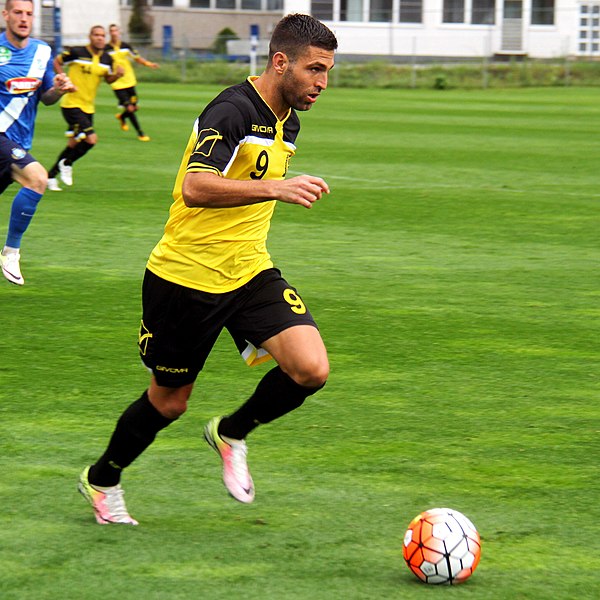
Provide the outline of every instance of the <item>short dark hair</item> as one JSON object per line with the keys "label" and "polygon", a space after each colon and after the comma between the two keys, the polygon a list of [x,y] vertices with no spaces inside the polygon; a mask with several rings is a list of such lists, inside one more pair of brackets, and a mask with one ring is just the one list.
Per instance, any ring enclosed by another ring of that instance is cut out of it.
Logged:
{"label": "short dark hair", "polygon": [[[6,0],[5,5],[5,10],[10,10],[14,1],[15,0]],[[33,5],[34,1],[35,0],[25,0],[23,1],[28,1],[32,3]]]}
{"label": "short dark hair", "polygon": [[284,52],[290,60],[294,61],[310,46],[316,47],[330,51],[336,50],[338,45],[336,37],[331,30],[322,23],[310,15],[295,13],[286,16],[278,22],[272,34],[269,46],[269,61],[276,52]]}

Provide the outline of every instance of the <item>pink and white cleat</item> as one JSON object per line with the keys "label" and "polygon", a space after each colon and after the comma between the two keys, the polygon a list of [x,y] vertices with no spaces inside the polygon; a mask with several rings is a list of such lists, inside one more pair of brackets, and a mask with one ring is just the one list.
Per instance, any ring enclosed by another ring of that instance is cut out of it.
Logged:
{"label": "pink and white cleat", "polygon": [[138,522],[129,515],[124,500],[124,492],[120,484],[115,486],[102,488],[92,486],[88,480],[88,475],[90,467],[88,466],[83,471],[80,476],[78,487],[79,491],[93,508],[97,523],[103,525],[111,523],[118,524],[138,525]]}
{"label": "pink and white cleat", "polygon": [[215,417],[209,421],[204,430],[204,436],[206,441],[221,457],[223,464],[223,480],[226,488],[232,497],[242,503],[250,503],[254,500],[255,494],[253,481],[248,469],[246,458],[247,448],[245,441],[222,437],[218,433],[218,427],[222,417]]}

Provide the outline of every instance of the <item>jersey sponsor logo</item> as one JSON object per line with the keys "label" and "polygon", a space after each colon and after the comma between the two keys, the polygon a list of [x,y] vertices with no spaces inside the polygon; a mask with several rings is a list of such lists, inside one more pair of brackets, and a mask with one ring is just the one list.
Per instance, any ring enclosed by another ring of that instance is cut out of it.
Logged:
{"label": "jersey sponsor logo", "polygon": [[174,367],[170,367],[159,365],[158,364],[155,368],[157,371],[166,372],[173,374],[178,374],[185,373],[189,372],[187,367],[180,368]]}
{"label": "jersey sponsor logo", "polygon": [[26,151],[19,147],[16,147],[11,150],[11,155],[14,160],[19,160],[25,157],[26,155]]}
{"label": "jersey sponsor logo", "polygon": [[41,80],[31,77],[18,77],[7,80],[5,85],[9,93],[14,94],[23,94],[33,92],[39,88],[41,84]]}
{"label": "jersey sponsor logo", "polygon": [[12,57],[12,53],[10,49],[6,47],[2,46],[1,48],[0,46],[0,65],[5,65],[9,63]]}
{"label": "jersey sponsor logo", "polygon": [[252,124],[251,128],[253,133],[262,133],[273,134],[274,132],[273,127],[269,126]]}
{"label": "jersey sponsor logo", "polygon": [[223,139],[222,135],[217,130],[210,128],[204,129],[199,132],[195,148],[193,154],[199,154],[207,157],[211,155],[213,149],[216,142]]}

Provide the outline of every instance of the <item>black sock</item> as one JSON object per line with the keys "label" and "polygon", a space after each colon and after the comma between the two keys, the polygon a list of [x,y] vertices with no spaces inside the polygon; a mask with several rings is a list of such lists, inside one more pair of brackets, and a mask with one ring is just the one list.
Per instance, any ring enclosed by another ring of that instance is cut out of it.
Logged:
{"label": "black sock", "polygon": [[125,410],[118,421],[107,448],[103,455],[90,469],[88,479],[92,484],[104,487],[114,486],[119,483],[122,470],[128,466],[154,441],[156,434],[174,421],[161,415],[149,401],[147,391]]}
{"label": "black sock", "polygon": [[324,386],[310,388],[299,385],[277,366],[266,374],[259,383],[253,395],[236,411],[231,415],[223,418],[219,425],[219,434],[235,439],[243,439],[260,424],[268,423],[284,415],[301,406],[306,398],[315,393]]}
{"label": "black sock", "polygon": [[143,132],[140,127],[136,114],[133,112],[129,112],[129,118],[131,121],[139,136],[144,136]]}
{"label": "black sock", "polygon": [[91,144],[84,140],[82,140],[74,147],[72,155],[65,160],[65,164],[69,165],[80,159],[82,157],[90,150],[94,147],[94,144]]}

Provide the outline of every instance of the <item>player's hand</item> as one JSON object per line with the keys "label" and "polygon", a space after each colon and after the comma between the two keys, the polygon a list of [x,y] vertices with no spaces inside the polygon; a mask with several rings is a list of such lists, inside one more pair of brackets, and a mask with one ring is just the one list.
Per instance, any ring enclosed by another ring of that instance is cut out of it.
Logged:
{"label": "player's hand", "polygon": [[76,87],[65,73],[60,73],[55,75],[53,82],[54,89],[61,94],[69,93],[77,91]]}
{"label": "player's hand", "polygon": [[117,67],[115,73],[117,75],[117,79],[118,78],[122,77],[125,73],[125,72],[124,68],[120,65],[118,66]]}
{"label": "player's hand", "polygon": [[310,209],[315,201],[320,200],[323,194],[329,194],[330,190],[328,185],[322,178],[308,175],[302,175],[278,182],[279,186],[278,194],[279,200],[285,202],[293,204],[298,204]]}

